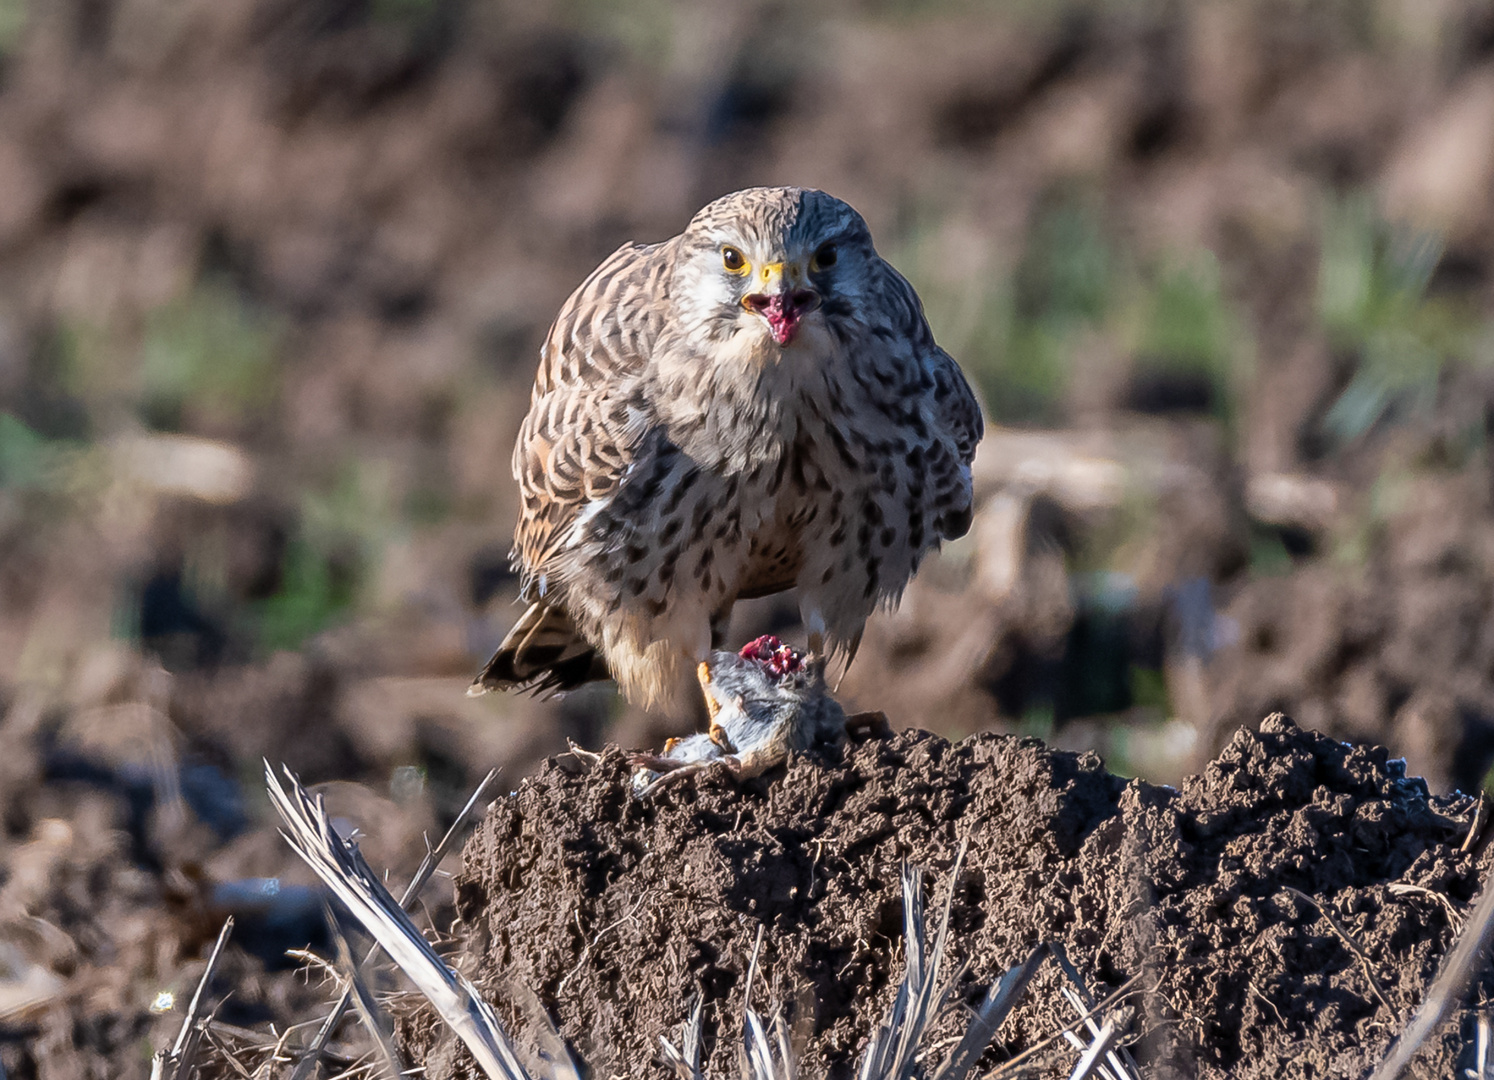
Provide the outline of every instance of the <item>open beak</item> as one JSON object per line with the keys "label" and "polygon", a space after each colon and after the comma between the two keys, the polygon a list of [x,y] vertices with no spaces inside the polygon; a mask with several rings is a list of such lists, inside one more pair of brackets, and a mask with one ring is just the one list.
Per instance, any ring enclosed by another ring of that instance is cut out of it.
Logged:
{"label": "open beak", "polygon": [[784,347],[793,340],[802,318],[819,307],[821,299],[817,291],[801,286],[805,276],[798,266],[786,269],[784,263],[770,263],[761,267],[757,274],[757,289],[742,298],[742,305],[765,320],[776,343]]}

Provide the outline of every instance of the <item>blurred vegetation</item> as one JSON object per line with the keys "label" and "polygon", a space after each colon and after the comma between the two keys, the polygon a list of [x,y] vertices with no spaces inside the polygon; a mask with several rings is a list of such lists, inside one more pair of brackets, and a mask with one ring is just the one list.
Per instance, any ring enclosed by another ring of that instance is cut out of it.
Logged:
{"label": "blurred vegetation", "polygon": [[1104,323],[1114,294],[1115,259],[1109,239],[1103,234],[1095,208],[1078,195],[1064,195],[1038,213],[1012,281],[997,294],[1006,302],[993,312],[991,337],[972,341],[972,355],[990,358],[978,367],[994,415],[1001,420],[1052,423],[1059,418],[1078,336]]}
{"label": "blurred vegetation", "polygon": [[368,584],[376,574],[388,542],[402,527],[392,504],[389,473],[376,462],[353,461],[345,464],[326,488],[306,490],[301,503],[297,531],[285,547],[278,590],[253,606],[252,619],[258,652],[295,648],[368,602]]}
{"label": "blurred vegetation", "polygon": [[256,645],[261,653],[298,648],[314,635],[332,625],[352,608],[356,595],[360,566],[346,562],[337,557],[343,553],[321,551],[302,537],[288,543],[282,564],[280,588],[254,608]]}
{"label": "blurred vegetation", "polygon": [[29,523],[36,523],[77,514],[82,509],[95,510],[94,496],[106,480],[107,468],[103,465],[101,451],[85,440],[68,437],[52,437],[36,430],[12,413],[0,411],[0,495],[24,499]]}
{"label": "blurred vegetation", "polygon": [[210,281],[149,315],[140,352],[139,389],[141,414],[146,423],[157,430],[176,431],[189,427],[210,430],[236,425],[275,400],[279,328],[272,318],[251,308],[234,289]]}
{"label": "blurred vegetation", "polygon": [[0,0],[0,55],[13,50],[18,44],[28,22],[30,0]]}
{"label": "blurred vegetation", "polygon": [[[1019,262],[1010,274],[973,287],[975,295],[949,297],[950,288],[926,272],[914,275],[930,297],[931,316],[954,326],[956,339],[950,345],[979,384],[989,411],[1000,423],[1050,425],[1064,420],[1078,350],[1096,338],[1120,345],[1135,367],[1128,404],[1143,412],[1200,411],[1232,425],[1238,420],[1240,388],[1248,382],[1251,361],[1247,323],[1238,316],[1223,289],[1217,259],[1204,249],[1150,261],[1108,233],[1094,198],[1069,187],[1053,193],[1032,220]],[[961,313],[974,307],[974,317]]]}
{"label": "blurred vegetation", "polygon": [[1252,575],[1258,577],[1273,577],[1285,575],[1295,567],[1296,563],[1280,529],[1252,523],[1250,534],[1249,566]]}
{"label": "blurred vegetation", "polygon": [[371,14],[374,21],[401,24],[423,21],[432,17],[446,4],[448,0],[371,0]]}
{"label": "blurred vegetation", "polygon": [[1188,257],[1168,261],[1147,277],[1135,304],[1136,309],[1133,354],[1136,366],[1130,403],[1146,412],[1192,410],[1212,415],[1232,427],[1239,417],[1238,389],[1247,384],[1250,356],[1244,323],[1235,314],[1222,291],[1217,261],[1210,252],[1199,251]]}
{"label": "blurred vegetation", "polygon": [[1394,228],[1377,217],[1368,198],[1361,196],[1329,204],[1325,210],[1318,287],[1318,312],[1331,345],[1347,360],[1353,375],[1322,419],[1326,432],[1341,444],[1358,438],[1389,413],[1411,418],[1428,416],[1435,407],[1445,365],[1452,361],[1472,361],[1481,326],[1477,310],[1465,297],[1428,295],[1428,287],[1442,254],[1442,242],[1431,234]]}
{"label": "blurred vegetation", "polygon": [[74,316],[60,319],[38,346],[35,369],[40,397],[31,402],[52,430],[81,435],[94,428],[107,432],[126,426],[132,418],[154,430],[240,435],[244,425],[265,414],[277,398],[282,322],[247,302],[239,292],[208,277],[173,301],[144,314],[140,330]]}
{"label": "blurred vegetation", "polygon": [[[954,331],[951,345],[981,387],[988,410],[1000,423],[1048,425],[1062,422],[1077,354],[1087,335],[1098,335],[1120,345],[1133,366],[1128,402],[1141,412],[1194,412],[1211,415],[1234,429],[1254,364],[1250,319],[1241,301],[1225,292],[1217,257],[1203,248],[1148,260],[1107,233],[1092,203],[1069,192],[1051,199],[1032,221],[1020,261],[1010,274],[955,288],[919,267],[924,245],[914,243],[912,275],[928,299],[931,320]],[[1324,431],[1339,445],[1354,441],[1387,416],[1410,420],[1430,415],[1449,363],[1489,364],[1491,326],[1466,294],[1431,295],[1428,288],[1443,252],[1440,240],[1432,234],[1393,227],[1377,215],[1367,195],[1329,201],[1323,209],[1316,312],[1323,333],[1348,371],[1345,385],[1319,419]]]}
{"label": "blurred vegetation", "polygon": [[10,413],[0,413],[0,488],[15,491],[32,490],[46,487],[51,476],[51,467],[55,459],[55,443],[34,431]]}
{"label": "blurred vegetation", "polygon": [[987,409],[996,420],[1007,423],[1050,424],[1060,421],[1075,351],[1083,334],[1100,326],[1109,314],[1117,262],[1091,199],[1077,190],[1059,190],[1035,215],[1018,264],[1009,274],[987,271],[953,284],[934,273],[938,249],[933,229],[918,231],[907,250],[906,270],[917,285],[946,348],[957,355],[982,392]]}
{"label": "blurred vegetation", "polygon": [[669,0],[564,0],[561,7],[570,22],[601,39],[614,43],[638,61],[649,66],[665,67],[676,58],[676,43],[680,35],[681,23],[690,21],[692,12]]}

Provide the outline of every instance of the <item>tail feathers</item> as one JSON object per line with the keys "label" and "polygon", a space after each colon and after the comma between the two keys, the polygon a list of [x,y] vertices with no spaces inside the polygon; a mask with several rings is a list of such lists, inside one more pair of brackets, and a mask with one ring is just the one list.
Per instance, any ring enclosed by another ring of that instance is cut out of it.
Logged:
{"label": "tail feathers", "polygon": [[531,605],[518,620],[469,688],[468,695],[476,696],[491,690],[519,689],[545,695],[576,688],[587,682],[611,677],[606,664],[596,649],[580,637],[565,613],[540,601]]}

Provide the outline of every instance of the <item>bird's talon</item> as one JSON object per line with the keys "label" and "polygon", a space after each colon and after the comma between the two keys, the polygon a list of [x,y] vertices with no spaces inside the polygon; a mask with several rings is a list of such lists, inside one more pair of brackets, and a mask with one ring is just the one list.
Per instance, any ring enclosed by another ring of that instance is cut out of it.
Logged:
{"label": "bird's talon", "polygon": [[709,719],[714,729],[721,706],[711,691],[712,674],[708,663],[702,660],[697,667],[697,678],[702,690]]}
{"label": "bird's talon", "polygon": [[587,765],[594,766],[601,760],[601,754],[587,750],[578,745],[573,739],[567,738],[567,743],[570,754]]}

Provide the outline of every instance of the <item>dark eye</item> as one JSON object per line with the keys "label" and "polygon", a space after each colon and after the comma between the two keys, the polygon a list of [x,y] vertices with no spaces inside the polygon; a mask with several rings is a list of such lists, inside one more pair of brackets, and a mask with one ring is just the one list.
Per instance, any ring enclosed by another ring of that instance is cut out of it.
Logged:
{"label": "dark eye", "polygon": [[838,257],[838,251],[835,243],[826,243],[817,250],[812,258],[811,269],[815,271],[822,270],[835,265]]}
{"label": "dark eye", "polygon": [[731,246],[724,246],[722,250],[722,259],[725,269],[732,272],[741,272],[746,266],[746,259],[739,250]]}

